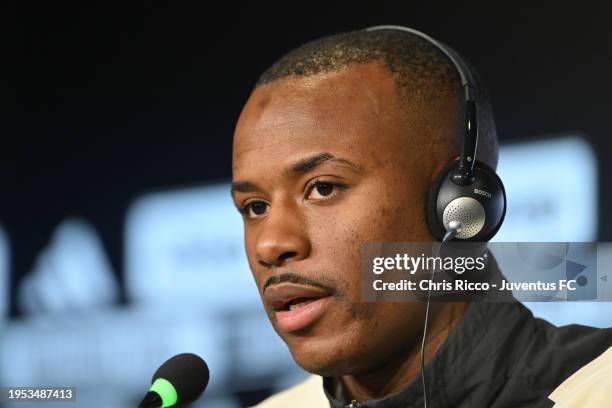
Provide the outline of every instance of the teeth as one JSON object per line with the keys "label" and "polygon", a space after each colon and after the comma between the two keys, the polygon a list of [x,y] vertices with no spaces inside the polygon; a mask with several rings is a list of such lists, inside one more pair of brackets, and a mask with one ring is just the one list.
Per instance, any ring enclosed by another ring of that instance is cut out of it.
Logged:
{"label": "teeth", "polygon": [[298,309],[314,301],[314,299],[307,299],[298,303],[292,304],[289,305],[289,309],[290,311]]}

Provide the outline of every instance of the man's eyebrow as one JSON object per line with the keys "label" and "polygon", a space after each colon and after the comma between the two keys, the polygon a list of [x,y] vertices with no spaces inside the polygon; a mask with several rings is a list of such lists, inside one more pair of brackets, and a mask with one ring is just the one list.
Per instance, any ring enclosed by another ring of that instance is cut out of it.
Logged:
{"label": "man's eyebrow", "polygon": [[[322,163],[331,161],[333,162],[342,163],[347,165],[357,172],[362,173],[363,169],[358,165],[346,159],[334,156],[333,154],[326,152],[322,152],[302,159],[288,167],[286,171],[288,173],[305,173],[310,171]],[[236,192],[246,193],[260,190],[254,183],[247,181],[236,181],[231,183],[231,194],[233,197]]]}
{"label": "man's eyebrow", "polygon": [[356,164],[346,159],[334,156],[333,154],[326,152],[322,152],[302,159],[288,167],[288,173],[305,173],[310,171],[319,165],[325,162],[331,161],[345,164],[351,167],[358,172],[363,172],[362,168]]}
{"label": "man's eyebrow", "polygon": [[231,193],[233,196],[235,192],[251,192],[257,190],[257,187],[252,183],[248,181],[237,181],[231,183]]}

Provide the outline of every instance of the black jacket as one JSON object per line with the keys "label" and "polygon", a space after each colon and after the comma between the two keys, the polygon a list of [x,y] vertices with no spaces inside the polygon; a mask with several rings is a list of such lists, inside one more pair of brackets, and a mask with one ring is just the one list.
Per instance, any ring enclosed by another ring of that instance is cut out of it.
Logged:
{"label": "black jacket", "polygon": [[[462,320],[425,368],[425,372],[430,399],[429,408],[447,408],[485,407],[489,408],[552,407],[553,403],[546,397],[569,376],[612,346],[612,329],[599,329],[577,325],[572,325],[558,328],[541,319],[534,318],[531,312],[517,301],[500,303],[472,302]],[[423,407],[423,394],[420,375],[400,392],[378,400],[361,401],[352,406],[363,408],[394,408]],[[334,379],[324,378],[325,392],[332,408],[344,408],[350,405],[350,401],[340,401],[333,396]],[[612,389],[610,403],[612,408]]]}

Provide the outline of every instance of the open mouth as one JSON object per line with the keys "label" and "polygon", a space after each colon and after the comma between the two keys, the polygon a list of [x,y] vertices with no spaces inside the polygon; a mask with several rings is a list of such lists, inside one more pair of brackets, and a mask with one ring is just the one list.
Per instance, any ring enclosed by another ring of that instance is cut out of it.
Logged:
{"label": "open mouth", "polygon": [[303,307],[321,298],[312,298],[300,297],[298,298],[292,299],[286,302],[282,301],[277,301],[272,303],[272,307],[276,312],[283,311],[292,311]]}
{"label": "open mouth", "polygon": [[333,298],[332,293],[324,289],[308,285],[303,285],[285,282],[268,287],[264,294],[264,298],[269,307],[274,311],[276,325],[279,330],[283,332],[289,332],[305,328],[321,318],[327,309],[327,306]]}

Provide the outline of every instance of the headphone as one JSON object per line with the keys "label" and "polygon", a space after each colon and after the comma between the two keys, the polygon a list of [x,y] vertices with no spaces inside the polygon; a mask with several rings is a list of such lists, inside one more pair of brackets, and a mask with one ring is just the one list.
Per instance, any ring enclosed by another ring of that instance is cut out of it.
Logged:
{"label": "headphone", "polygon": [[460,76],[465,98],[466,115],[465,132],[462,140],[460,158],[445,166],[437,175],[428,195],[426,220],[431,233],[439,241],[443,241],[449,232],[454,231],[452,240],[467,242],[485,242],[490,240],[500,228],[506,213],[506,195],[502,181],[493,169],[487,165],[476,160],[479,128],[478,123],[478,88],[473,74],[466,63],[459,54],[444,44],[419,31],[407,27],[392,25],[382,25],[368,28],[365,31],[392,30],[410,33],[424,39],[436,47],[452,62]]}

